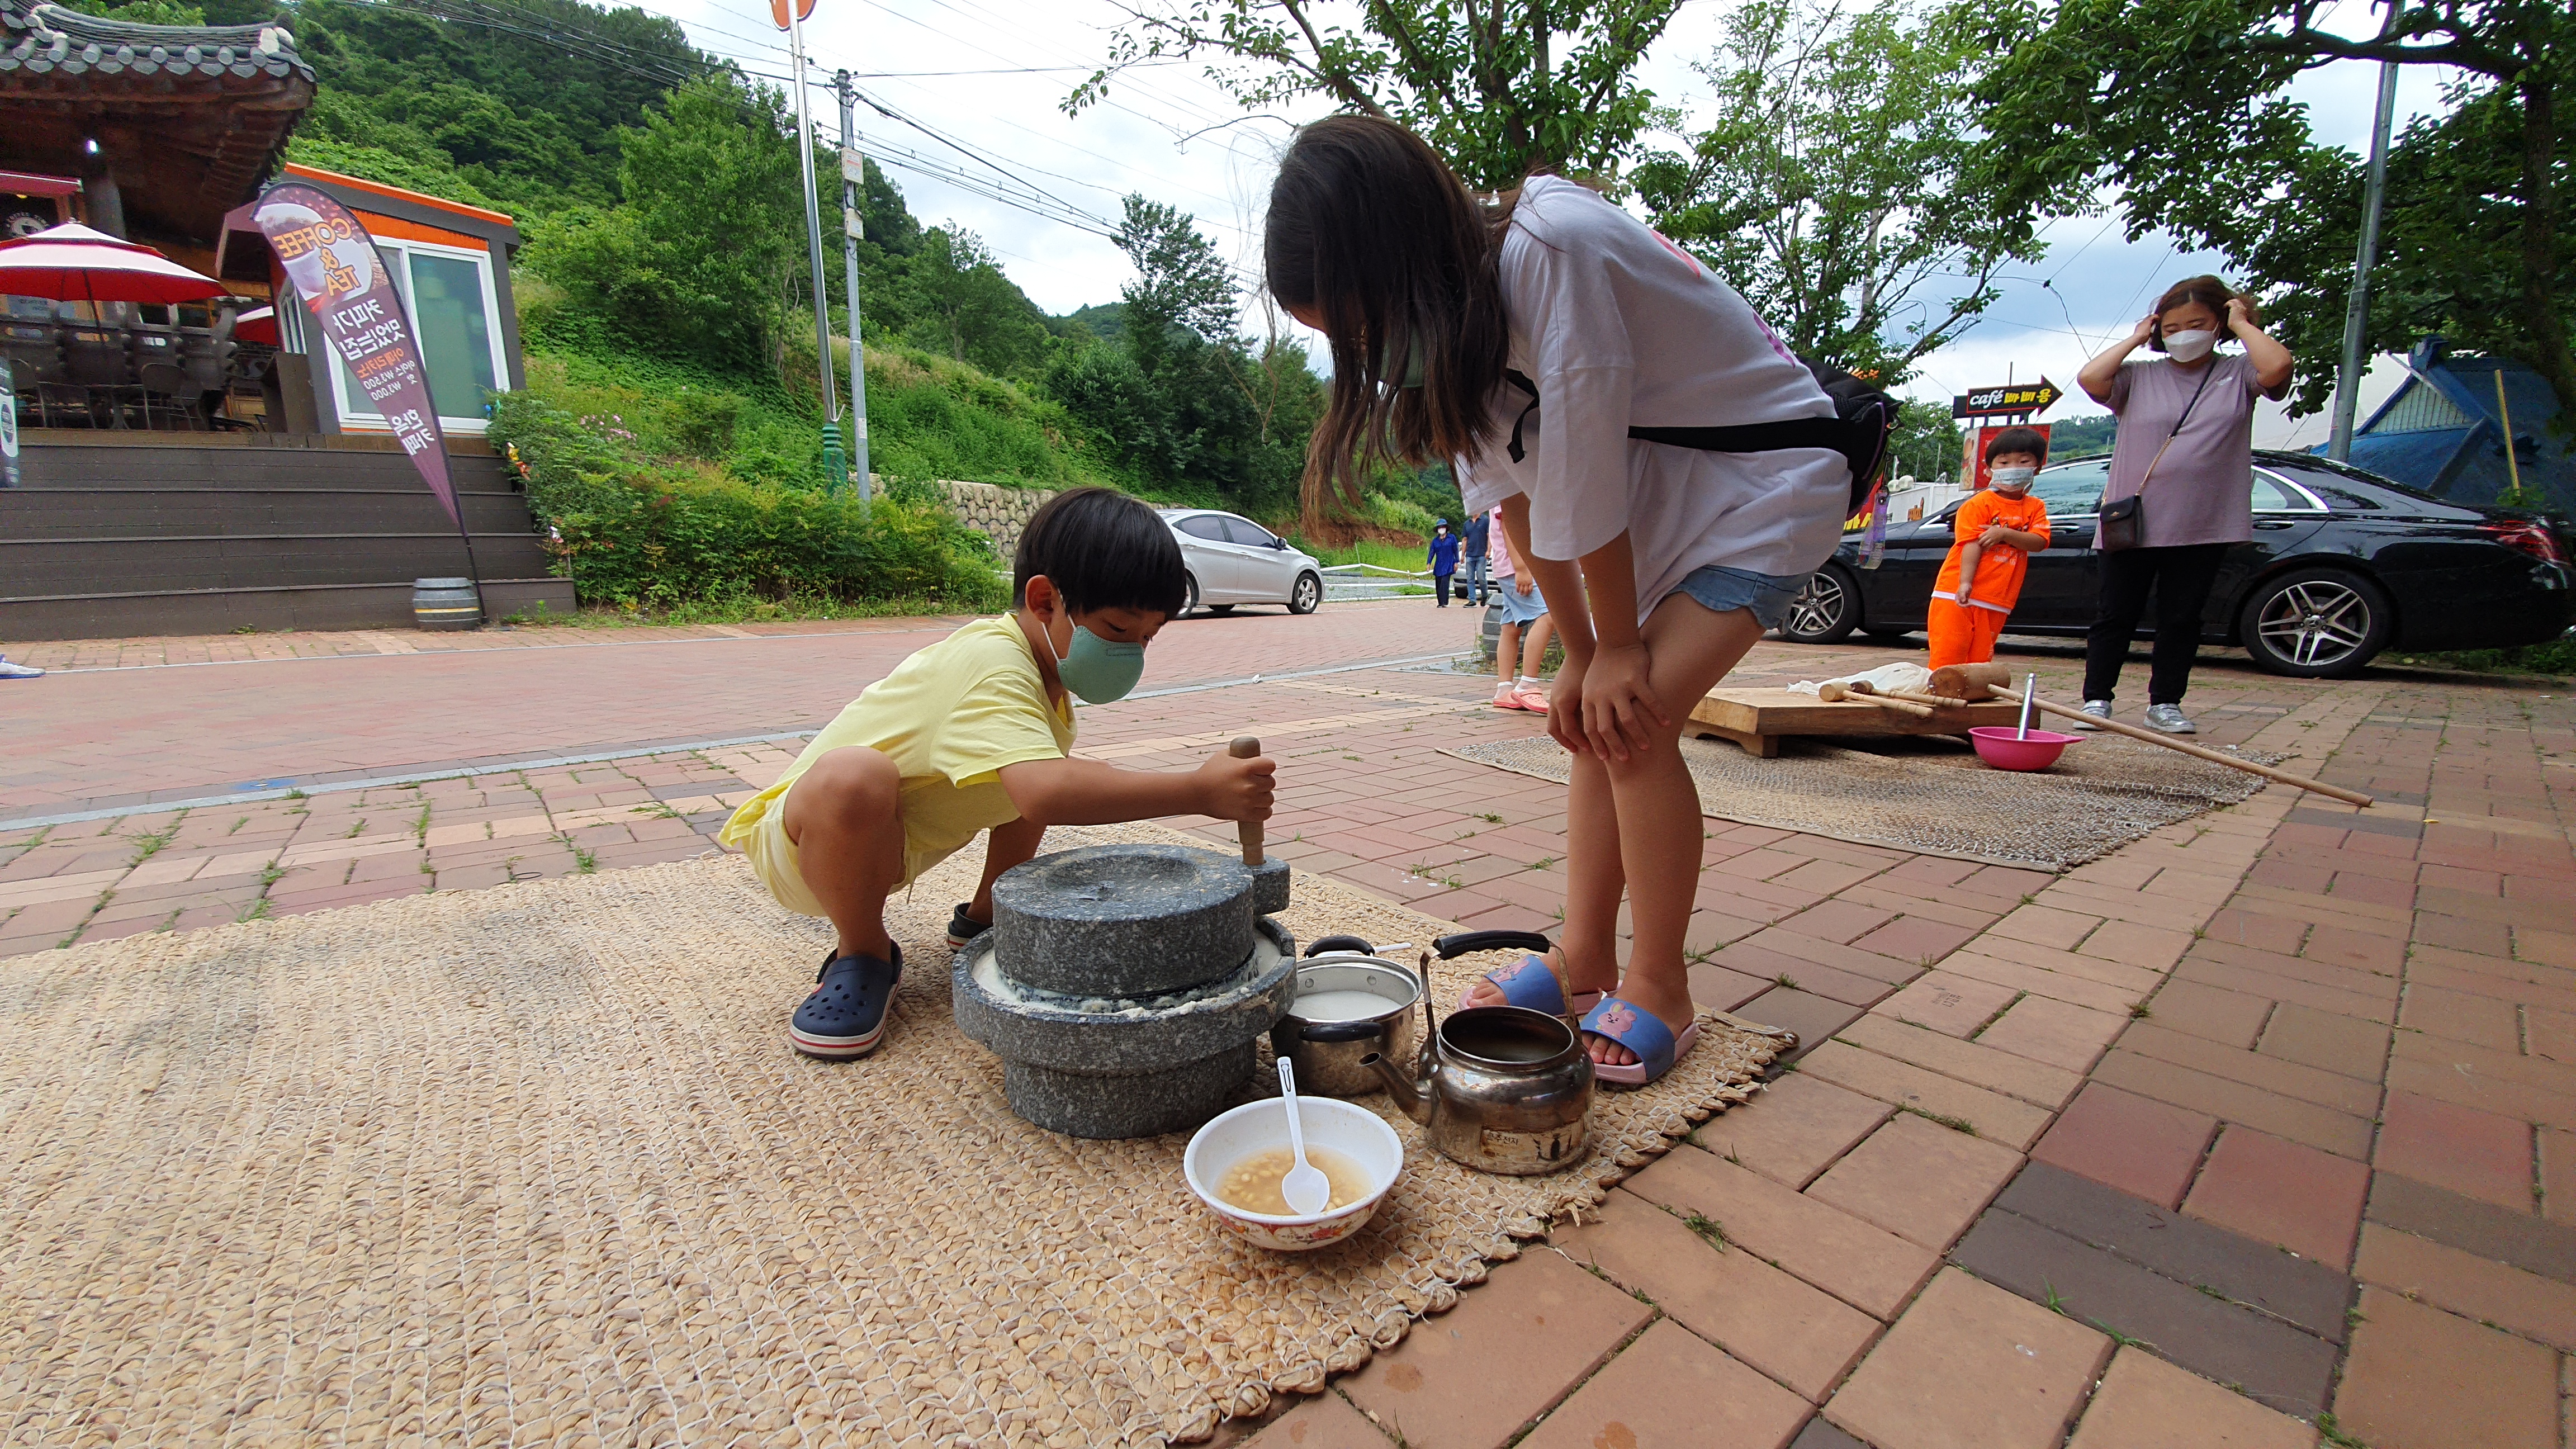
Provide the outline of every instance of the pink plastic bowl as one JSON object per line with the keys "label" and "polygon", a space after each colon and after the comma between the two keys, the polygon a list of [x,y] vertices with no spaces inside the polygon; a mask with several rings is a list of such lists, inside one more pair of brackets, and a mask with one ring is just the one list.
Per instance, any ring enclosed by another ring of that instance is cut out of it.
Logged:
{"label": "pink plastic bowl", "polygon": [[1969,732],[1976,752],[1991,767],[2015,771],[2041,771],[2053,765],[2067,746],[2080,741],[2082,737],[2032,728],[2025,739],[2016,739],[2015,727],[1988,726],[1972,728]]}

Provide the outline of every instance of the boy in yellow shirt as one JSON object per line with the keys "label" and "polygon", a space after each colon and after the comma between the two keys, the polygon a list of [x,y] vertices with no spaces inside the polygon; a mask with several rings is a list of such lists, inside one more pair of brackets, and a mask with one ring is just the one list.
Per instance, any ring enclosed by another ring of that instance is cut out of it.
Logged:
{"label": "boy in yellow shirt", "polygon": [[1989,443],[1986,455],[1990,487],[1971,496],[1953,518],[1955,542],[1936,579],[1927,615],[1931,668],[1989,661],[2026,576],[2029,553],[2049,547],[2050,529],[2045,503],[2028,493],[2046,454],[2046,439],[2034,429],[2016,427],[1999,432]]}
{"label": "boy in yellow shirt", "polygon": [[955,945],[990,924],[994,878],[1035,855],[1047,824],[1101,824],[1185,813],[1259,821],[1272,813],[1274,761],[1218,755],[1189,773],[1133,772],[1067,755],[1076,730],[1069,694],[1100,705],[1125,696],[1142,673],[1144,647],[1185,602],[1186,569],[1170,529],[1148,505],[1103,487],[1061,492],[1032,516],[1016,547],[1013,611],[972,623],[914,655],[865,691],[817,735],[781,779],[739,808],[721,831],[783,907],[832,920],[838,939],[790,1026],[794,1048],[820,1060],[863,1057],[881,1042],[903,958],[883,923],[887,897],[988,829],[987,863],[973,900],[958,906],[948,934]]}

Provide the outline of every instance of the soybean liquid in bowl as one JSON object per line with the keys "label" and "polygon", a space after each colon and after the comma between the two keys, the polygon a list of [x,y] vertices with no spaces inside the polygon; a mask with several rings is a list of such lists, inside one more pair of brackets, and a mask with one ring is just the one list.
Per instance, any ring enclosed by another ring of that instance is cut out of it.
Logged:
{"label": "soybean liquid in bowl", "polygon": [[[1215,1192],[1221,1201],[1243,1211],[1274,1216],[1298,1216],[1285,1199],[1281,1183],[1295,1164],[1291,1148],[1284,1146],[1252,1153],[1230,1165],[1216,1183]],[[1329,1185],[1328,1212],[1366,1199],[1372,1186],[1368,1174],[1356,1160],[1334,1149],[1317,1146],[1310,1141],[1307,1148],[1308,1163],[1324,1173]]]}
{"label": "soybean liquid in bowl", "polygon": [[1353,989],[1327,989],[1301,992],[1290,1007],[1291,1014],[1311,1023],[1363,1020],[1400,1009],[1407,1004],[1372,992]]}

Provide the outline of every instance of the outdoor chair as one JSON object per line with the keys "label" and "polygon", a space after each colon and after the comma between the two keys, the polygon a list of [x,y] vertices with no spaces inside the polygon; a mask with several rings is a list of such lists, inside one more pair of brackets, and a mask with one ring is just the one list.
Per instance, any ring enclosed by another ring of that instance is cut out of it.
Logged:
{"label": "outdoor chair", "polygon": [[71,383],[84,391],[96,426],[100,415],[109,419],[104,425],[119,428],[128,427],[129,408],[138,409],[144,404],[143,391],[134,379],[122,334],[87,330],[72,330],[64,346]]}
{"label": "outdoor chair", "polygon": [[139,370],[145,428],[156,427],[155,415],[182,430],[203,431],[209,427],[202,409],[203,390],[197,386],[186,369],[169,362],[144,363]]}

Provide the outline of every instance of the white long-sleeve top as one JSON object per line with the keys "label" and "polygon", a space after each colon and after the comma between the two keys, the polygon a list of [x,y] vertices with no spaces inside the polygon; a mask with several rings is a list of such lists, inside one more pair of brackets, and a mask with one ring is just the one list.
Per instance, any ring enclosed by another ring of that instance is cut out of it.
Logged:
{"label": "white long-sleeve top", "polygon": [[1518,493],[1529,497],[1532,552],[1544,559],[1575,560],[1627,532],[1634,557],[1640,622],[1697,567],[1723,565],[1772,575],[1801,576],[1820,565],[1838,543],[1849,494],[1849,465],[1828,448],[1719,454],[1628,439],[1629,426],[1725,426],[1834,415],[1833,402],[1744,300],[1691,257],[1600,196],[1560,177],[1536,177],[1524,187],[1500,252],[1499,270],[1510,335],[1509,366],[1535,381],[1543,405],[1523,429],[1524,461],[1512,463],[1505,444],[1529,397],[1508,383],[1494,397],[1500,428],[1494,444],[1463,473],[1466,507],[1485,510]]}

